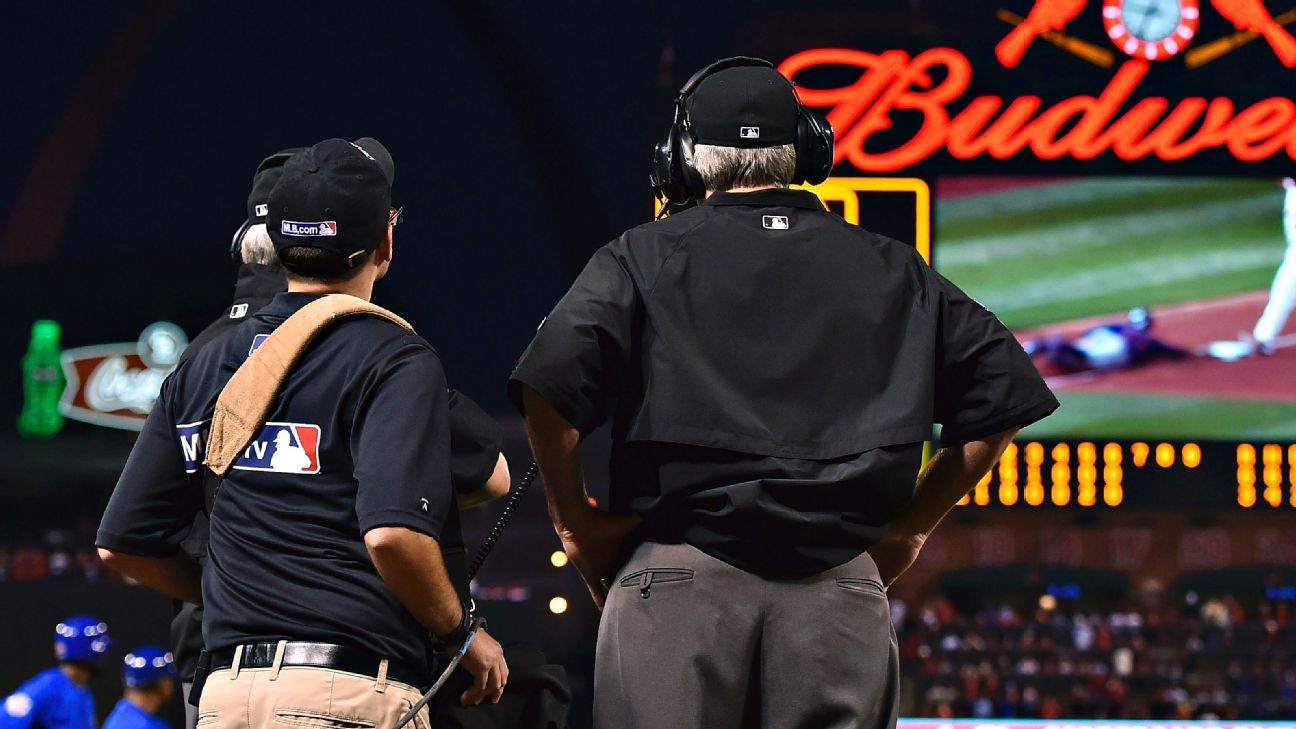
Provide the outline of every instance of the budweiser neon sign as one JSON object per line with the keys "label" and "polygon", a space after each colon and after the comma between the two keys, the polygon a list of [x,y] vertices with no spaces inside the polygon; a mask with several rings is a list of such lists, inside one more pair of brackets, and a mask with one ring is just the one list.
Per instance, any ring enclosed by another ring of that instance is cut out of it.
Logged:
{"label": "budweiser neon sign", "polygon": [[[1068,158],[1086,160],[1108,152],[1129,161],[1153,157],[1168,161],[1181,160],[1209,149],[1223,149],[1240,161],[1253,162],[1283,154],[1296,160],[1296,103],[1285,97],[1271,97],[1239,109],[1231,99],[1134,97],[1150,66],[1146,60],[1127,60],[1098,95],[1071,97],[1046,108],[1039,96],[1025,95],[1011,99],[991,95],[966,97],[974,72],[967,57],[954,48],[930,49],[911,57],[906,51],[867,52],[832,48],[807,50],[786,59],[779,69],[792,80],[808,69],[827,66],[848,67],[860,70],[855,82],[838,88],[799,87],[801,98],[808,106],[824,108],[837,134],[836,162],[846,161],[863,172],[891,172],[909,167],[943,151],[960,161],[985,156],[1003,160],[1025,152],[1045,160]],[[883,150],[869,142],[876,134],[891,127],[897,111],[920,116],[920,124],[902,140]]]}

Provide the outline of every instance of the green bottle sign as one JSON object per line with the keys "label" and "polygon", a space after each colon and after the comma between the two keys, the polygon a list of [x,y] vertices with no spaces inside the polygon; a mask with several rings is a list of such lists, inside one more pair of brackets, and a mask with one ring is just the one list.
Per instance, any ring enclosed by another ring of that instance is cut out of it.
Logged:
{"label": "green bottle sign", "polygon": [[59,406],[65,383],[60,363],[60,348],[61,327],[57,322],[49,320],[38,320],[33,324],[32,335],[27,351],[22,360],[24,403],[18,421],[18,432],[22,437],[33,438],[51,437],[61,432],[64,422]]}

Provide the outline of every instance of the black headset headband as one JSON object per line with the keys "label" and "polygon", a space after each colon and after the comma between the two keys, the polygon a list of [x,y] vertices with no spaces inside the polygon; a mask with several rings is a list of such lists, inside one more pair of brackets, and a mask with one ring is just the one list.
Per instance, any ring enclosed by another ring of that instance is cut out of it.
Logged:
{"label": "black headset headband", "polygon": [[735,67],[764,67],[774,69],[774,65],[768,61],[760,58],[741,56],[735,56],[717,61],[703,68],[690,77],[681,88],[677,98],[681,99],[692,93],[699,84],[707,77],[720,71]]}

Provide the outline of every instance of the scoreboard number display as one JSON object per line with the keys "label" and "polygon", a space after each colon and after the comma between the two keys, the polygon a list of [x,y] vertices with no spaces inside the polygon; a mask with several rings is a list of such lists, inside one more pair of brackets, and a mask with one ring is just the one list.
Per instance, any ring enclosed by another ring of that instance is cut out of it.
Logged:
{"label": "scoreboard number display", "polygon": [[970,508],[1125,508],[1148,509],[1223,508],[1250,510],[1296,509],[1296,443],[1171,442],[1034,440],[1010,444],[995,467],[958,504]]}

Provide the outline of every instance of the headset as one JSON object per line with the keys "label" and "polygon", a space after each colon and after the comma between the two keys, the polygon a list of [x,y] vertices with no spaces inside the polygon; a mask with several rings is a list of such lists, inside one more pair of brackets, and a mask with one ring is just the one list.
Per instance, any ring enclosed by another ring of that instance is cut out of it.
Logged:
{"label": "headset", "polygon": [[[720,60],[700,70],[685,83],[676,97],[674,119],[667,137],[658,143],[654,151],[650,180],[655,194],[662,203],[663,213],[672,206],[679,206],[705,197],[705,185],[694,164],[694,149],[696,139],[691,128],[686,105],[687,99],[704,79],[722,70],[737,67],[765,67],[778,71],[773,64],[765,60],[752,57],[738,56]],[[830,124],[813,113],[802,103],[794,83],[784,77],[796,98],[798,115],[795,140],[796,166],[791,184],[818,184],[827,179],[833,166],[834,133]]]}
{"label": "headset", "polygon": [[[264,173],[275,169],[277,181],[278,170],[295,154],[306,149],[302,147],[293,147],[281,150],[263,159],[256,169],[253,179],[253,190],[249,197],[258,193],[257,184]],[[233,262],[237,264],[243,264],[241,246],[243,237],[251,227],[263,221],[254,221],[250,216],[239,227],[235,232],[230,244],[229,254]],[[270,189],[263,189],[265,199],[258,202],[263,203],[268,201]],[[251,212],[264,219],[264,214],[254,208]],[[265,207],[262,203],[255,207]]]}
{"label": "headset", "polygon": [[236,230],[230,243],[229,254],[232,261],[237,264],[243,264],[241,246],[243,237],[254,224],[252,220],[245,220]]}

